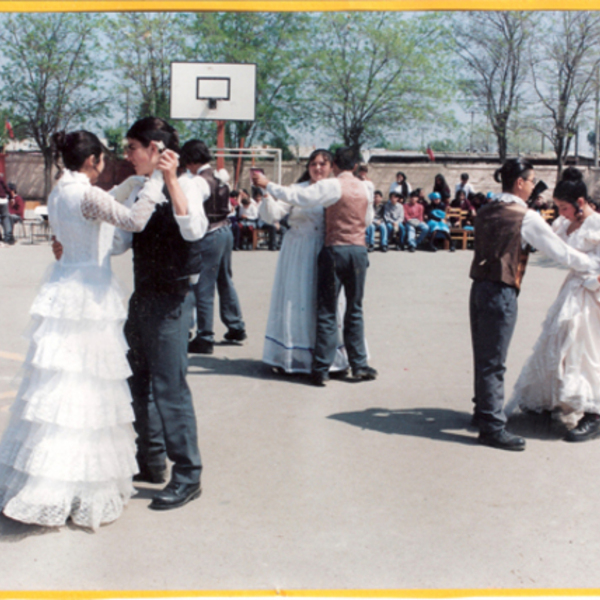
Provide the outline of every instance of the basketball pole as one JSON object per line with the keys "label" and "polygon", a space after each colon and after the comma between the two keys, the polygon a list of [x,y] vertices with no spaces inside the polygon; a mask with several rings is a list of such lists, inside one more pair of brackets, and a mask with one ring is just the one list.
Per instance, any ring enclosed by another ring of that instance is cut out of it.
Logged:
{"label": "basketball pole", "polygon": [[225,140],[225,121],[219,120],[217,122],[217,169],[223,169],[225,166],[224,156]]}

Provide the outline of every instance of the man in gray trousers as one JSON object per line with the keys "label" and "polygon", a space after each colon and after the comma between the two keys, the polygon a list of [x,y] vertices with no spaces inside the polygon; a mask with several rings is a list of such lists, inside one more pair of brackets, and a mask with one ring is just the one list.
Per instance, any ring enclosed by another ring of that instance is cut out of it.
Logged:
{"label": "man in gray trousers", "polygon": [[199,243],[201,258],[201,268],[198,281],[193,287],[196,300],[197,336],[188,343],[188,351],[192,353],[205,354],[212,354],[214,345],[214,308],[215,286],[219,294],[220,317],[228,329],[224,337],[228,342],[241,342],[247,337],[238,297],[233,283],[231,262],[233,246],[233,236],[228,216],[230,211],[229,198],[229,187],[218,179],[218,175],[210,166],[211,154],[205,143],[200,140],[190,140],[183,145],[180,158],[182,165],[186,167],[198,186],[204,188],[204,209],[209,222],[209,230]]}

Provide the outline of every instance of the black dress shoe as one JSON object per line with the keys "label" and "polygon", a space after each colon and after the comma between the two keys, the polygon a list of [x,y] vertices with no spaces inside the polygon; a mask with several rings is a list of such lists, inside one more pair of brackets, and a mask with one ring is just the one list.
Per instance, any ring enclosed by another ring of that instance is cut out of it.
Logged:
{"label": "black dress shoe", "polygon": [[377,370],[369,366],[360,367],[352,370],[352,374],[355,379],[366,381],[371,380],[375,380],[378,374]]}
{"label": "black dress shoe", "polygon": [[332,379],[343,379],[347,377],[349,372],[349,369],[342,369],[344,370],[334,371],[330,371],[329,374],[329,378]]}
{"label": "black dress shoe", "polygon": [[213,354],[214,350],[214,343],[200,338],[196,337],[188,343],[188,353],[201,354]]}
{"label": "black dress shoe", "polygon": [[309,378],[312,385],[319,387],[325,387],[326,383],[329,379],[328,373],[324,373],[319,371],[312,371]]}
{"label": "black dress shoe", "polygon": [[586,441],[594,438],[600,435],[600,415],[592,413],[585,413],[579,421],[575,428],[571,429],[564,438],[565,441],[574,442]]}
{"label": "black dress shoe", "polygon": [[521,451],[525,449],[525,440],[521,437],[510,433],[503,429],[502,430],[493,432],[480,432],[478,439],[478,443],[495,448],[514,451]]}
{"label": "black dress shoe", "polygon": [[166,468],[150,467],[144,467],[133,477],[133,481],[138,482],[144,482],[154,484],[160,484],[165,482]]}
{"label": "black dress shoe", "polygon": [[224,333],[224,339],[231,342],[241,342],[247,338],[247,334],[246,334],[245,330],[234,330],[230,329],[225,335]]}
{"label": "black dress shoe", "polygon": [[200,483],[190,484],[175,482],[171,481],[163,490],[154,495],[149,508],[156,510],[166,510],[180,507],[199,497],[201,493],[201,488]]}

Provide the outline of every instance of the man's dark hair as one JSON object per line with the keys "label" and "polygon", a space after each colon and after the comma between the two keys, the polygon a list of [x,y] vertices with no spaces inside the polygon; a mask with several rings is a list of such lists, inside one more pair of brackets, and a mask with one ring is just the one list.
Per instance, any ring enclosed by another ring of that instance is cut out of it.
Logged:
{"label": "man's dark hair", "polygon": [[465,172],[460,175],[460,179],[463,181],[467,181],[469,178],[469,174]]}
{"label": "man's dark hair", "polygon": [[203,165],[209,163],[212,158],[210,151],[206,144],[201,140],[193,139],[188,141],[181,147],[180,160],[182,166],[186,167],[190,164],[198,164]]}
{"label": "man's dark hair", "polygon": [[374,192],[374,196],[376,194],[378,194],[383,197],[383,194],[381,190],[375,190]]}
{"label": "man's dark hair", "polygon": [[167,148],[179,153],[179,139],[177,131],[168,123],[163,119],[151,116],[140,119],[133,124],[126,134],[126,138],[134,139],[140,142],[144,147],[148,147],[152,141],[162,141]]}
{"label": "man's dark hair", "polygon": [[357,154],[354,149],[347,147],[343,147],[337,149],[334,154],[333,159],[333,163],[342,171],[352,171],[356,165],[358,161]]}

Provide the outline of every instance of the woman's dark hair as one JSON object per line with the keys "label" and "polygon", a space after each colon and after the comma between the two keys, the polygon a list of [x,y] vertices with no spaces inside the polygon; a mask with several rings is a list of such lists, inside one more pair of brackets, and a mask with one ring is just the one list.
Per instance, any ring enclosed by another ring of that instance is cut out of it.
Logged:
{"label": "woman's dark hair", "polygon": [[190,164],[198,164],[203,165],[209,163],[212,159],[210,151],[204,142],[197,139],[187,141],[182,147],[180,154],[180,162],[181,166],[186,167]]}
{"label": "woman's dark hair", "polygon": [[83,130],[80,130],[68,133],[61,131],[53,134],[51,141],[54,155],[54,161],[60,173],[61,167],[59,163],[61,157],[64,167],[72,171],[79,171],[88,157],[93,155],[98,161],[103,153],[108,151],[105,147],[93,133]]}
{"label": "woman's dark hair", "polygon": [[134,139],[140,142],[144,147],[148,147],[152,141],[162,141],[166,148],[179,153],[179,137],[177,131],[163,119],[151,116],[140,119],[133,124],[126,134],[126,138]]}
{"label": "woman's dark hair", "polygon": [[511,192],[518,178],[527,179],[529,172],[533,170],[533,165],[528,161],[520,157],[516,158],[508,159],[501,168],[497,169],[494,174],[494,180],[502,185],[502,192]]}
{"label": "woman's dark hair", "polygon": [[324,149],[315,149],[310,155],[307,161],[305,170],[296,183],[301,183],[310,180],[309,167],[310,163],[318,157],[321,156],[327,161],[331,164],[333,160],[332,155],[328,150]]}
{"label": "woman's dark hair", "polygon": [[396,180],[400,174],[403,178],[403,181],[406,181],[406,176],[404,172],[400,171],[399,170],[396,174]]}
{"label": "woman's dark hair", "polygon": [[450,188],[442,174],[438,173],[434,179],[434,183],[433,192],[438,192],[441,197],[443,202],[447,202],[451,197]]}
{"label": "woman's dark hair", "polygon": [[581,171],[574,167],[569,167],[563,171],[560,182],[556,185],[553,193],[553,197],[558,200],[567,202],[578,208],[577,201],[580,198],[584,198],[587,203],[588,199],[588,192],[587,187],[583,180],[583,175]]}

